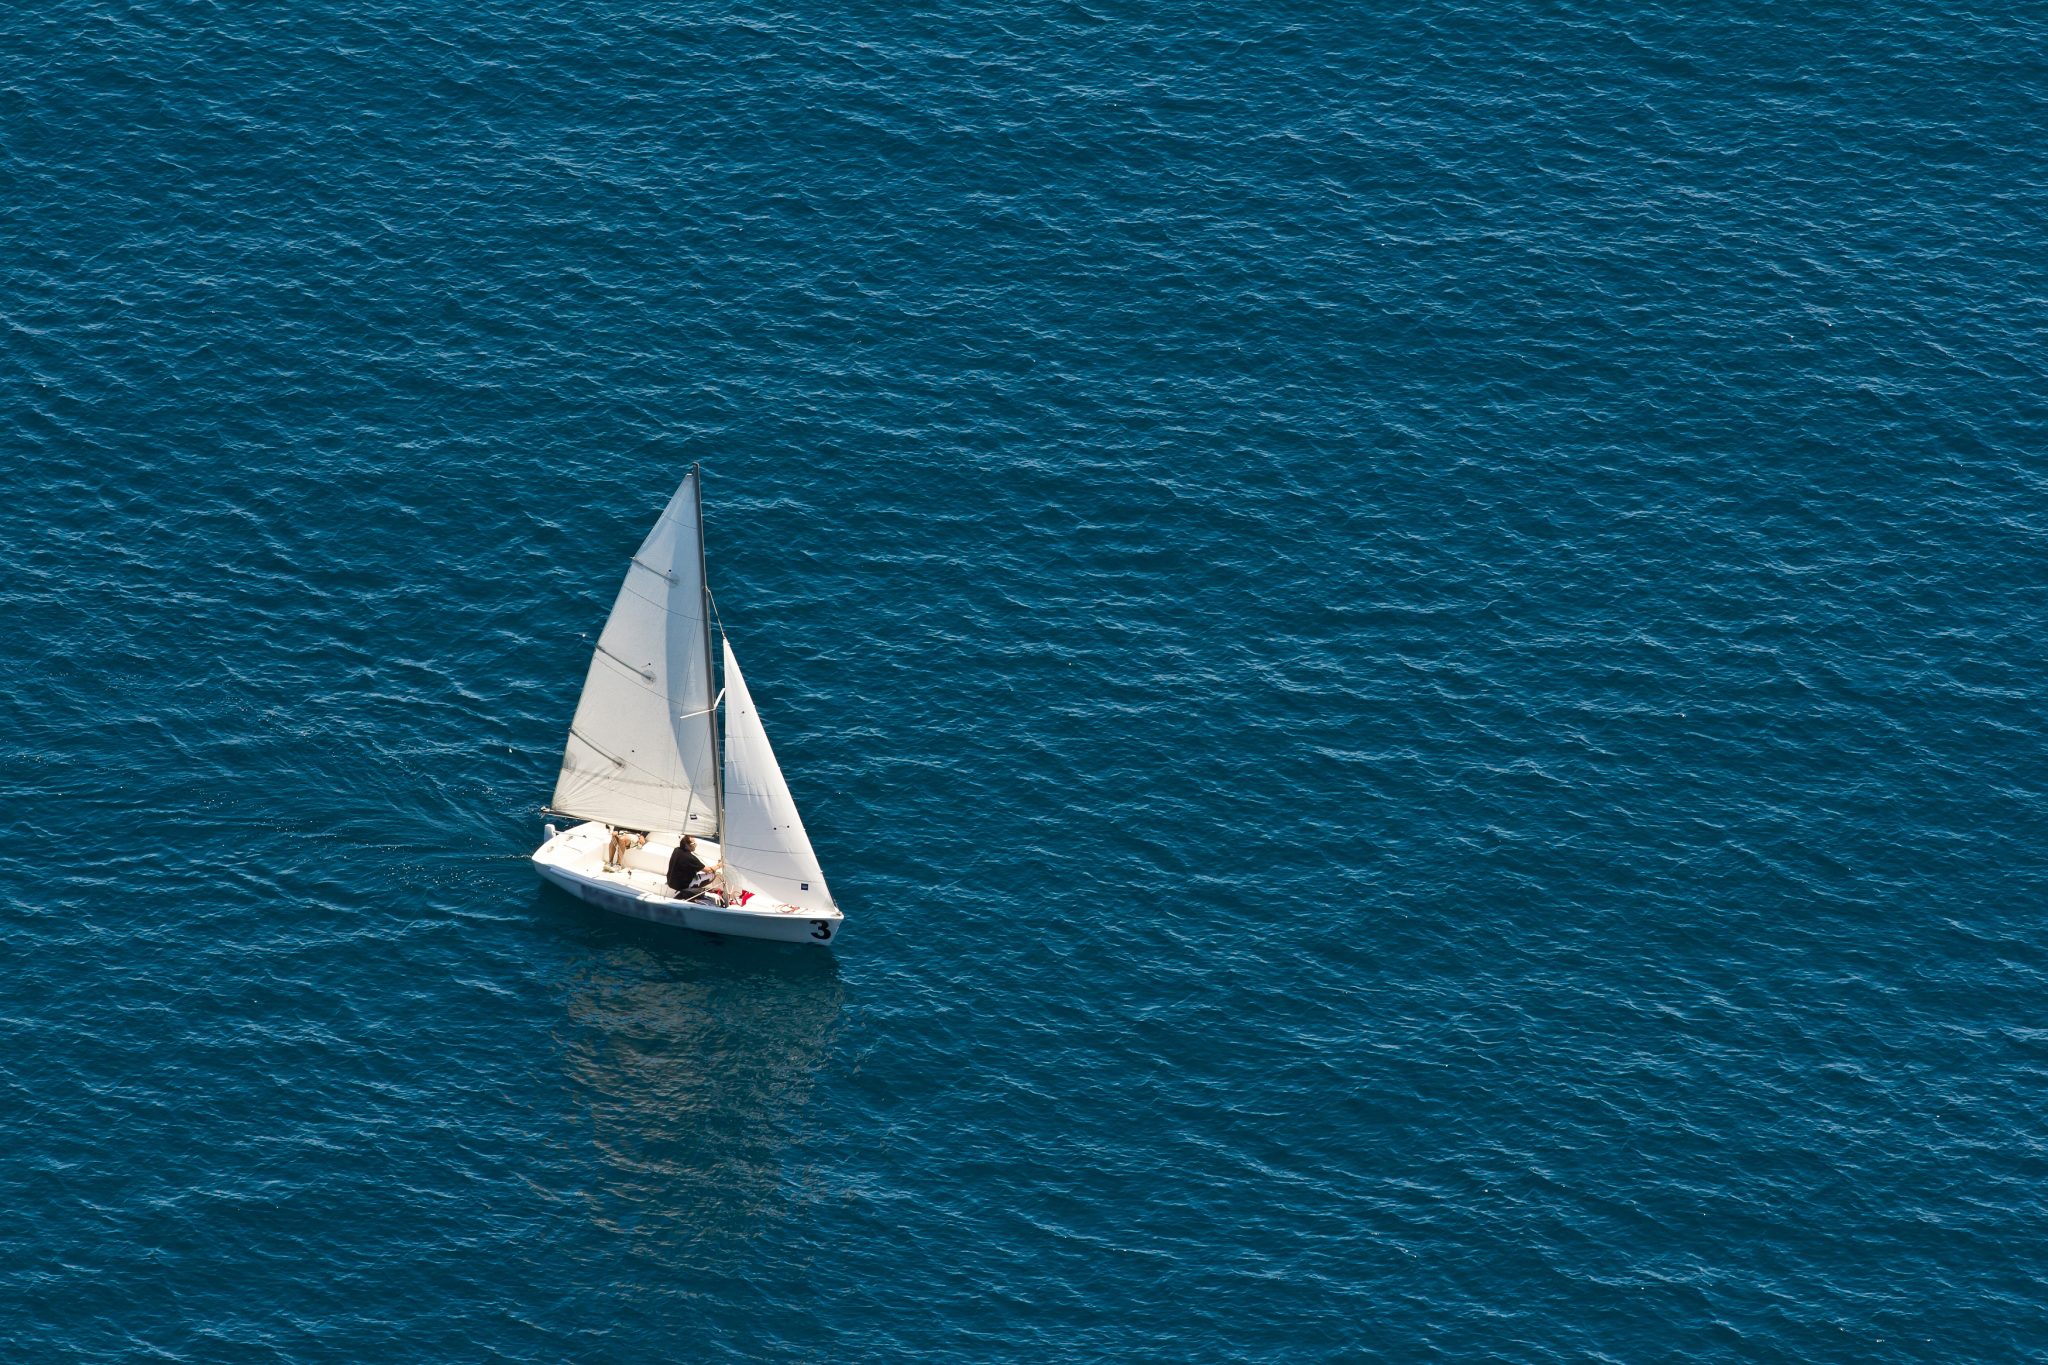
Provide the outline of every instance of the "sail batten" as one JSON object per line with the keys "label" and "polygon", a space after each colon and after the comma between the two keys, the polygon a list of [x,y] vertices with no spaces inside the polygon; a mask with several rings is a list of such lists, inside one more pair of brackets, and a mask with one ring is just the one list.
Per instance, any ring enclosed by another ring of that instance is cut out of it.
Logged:
{"label": "sail batten", "polygon": [[722,850],[727,888],[751,891],[800,908],[822,911],[835,907],[825,879],[728,640],[724,645],[725,736]]}
{"label": "sail batten", "polygon": [[[705,594],[699,471],[691,470],[634,556],[594,651],[568,739],[552,805],[558,811],[627,828],[716,834],[719,775]],[[636,566],[664,585],[657,589],[634,574]]]}

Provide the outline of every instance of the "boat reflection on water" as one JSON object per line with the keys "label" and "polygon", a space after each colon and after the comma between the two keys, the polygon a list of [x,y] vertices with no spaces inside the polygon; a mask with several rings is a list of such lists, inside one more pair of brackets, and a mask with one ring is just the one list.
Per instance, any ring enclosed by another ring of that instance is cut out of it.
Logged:
{"label": "boat reflection on water", "polygon": [[598,1158],[589,1212],[600,1224],[632,1236],[643,1248],[756,1236],[801,1198],[805,1108],[841,1016],[843,992],[834,955],[711,940],[677,945],[671,932],[620,930],[596,940],[568,984],[562,1055]]}

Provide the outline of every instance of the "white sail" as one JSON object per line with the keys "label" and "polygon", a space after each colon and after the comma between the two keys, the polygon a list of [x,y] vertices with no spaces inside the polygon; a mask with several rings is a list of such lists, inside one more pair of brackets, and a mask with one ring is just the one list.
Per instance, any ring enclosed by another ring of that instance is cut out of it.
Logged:
{"label": "white sail", "polygon": [[718,769],[704,572],[700,475],[692,469],[633,558],[594,653],[571,729],[552,805],[562,813],[634,829],[717,834]]}
{"label": "white sail", "polygon": [[819,865],[728,641],[724,649],[725,706],[726,710],[724,880],[729,890],[750,890],[780,902],[823,912],[834,905]]}

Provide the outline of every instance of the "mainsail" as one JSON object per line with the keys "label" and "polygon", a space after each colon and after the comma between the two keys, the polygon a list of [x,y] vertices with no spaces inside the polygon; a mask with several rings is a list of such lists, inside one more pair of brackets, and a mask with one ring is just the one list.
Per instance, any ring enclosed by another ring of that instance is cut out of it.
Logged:
{"label": "mainsail", "polygon": [[725,834],[722,844],[728,889],[749,890],[804,909],[826,910],[834,905],[815,854],[759,718],[728,640],[724,647],[725,760]]}
{"label": "mainsail", "polygon": [[572,726],[552,804],[561,813],[633,829],[717,835],[719,772],[702,533],[701,475],[693,467],[634,556],[595,650]]}

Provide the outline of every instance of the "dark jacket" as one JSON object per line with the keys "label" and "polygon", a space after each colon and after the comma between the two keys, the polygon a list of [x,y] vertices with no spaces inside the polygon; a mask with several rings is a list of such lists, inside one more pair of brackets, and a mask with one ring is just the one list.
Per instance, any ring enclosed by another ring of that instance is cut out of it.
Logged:
{"label": "dark jacket", "polygon": [[674,891],[681,892],[687,890],[696,876],[706,865],[679,842],[670,860],[667,872],[667,883]]}

